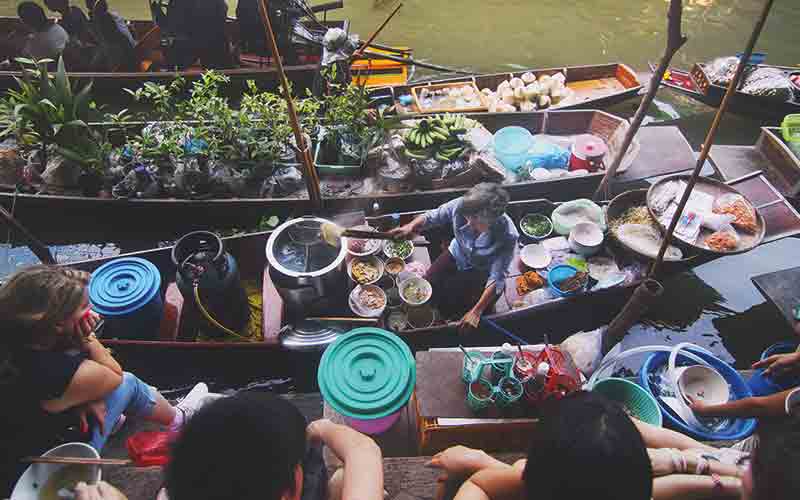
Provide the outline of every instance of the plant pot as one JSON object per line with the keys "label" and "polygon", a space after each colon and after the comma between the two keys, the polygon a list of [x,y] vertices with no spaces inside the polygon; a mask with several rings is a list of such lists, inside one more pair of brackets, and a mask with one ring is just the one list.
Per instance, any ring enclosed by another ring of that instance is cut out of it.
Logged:
{"label": "plant pot", "polygon": [[362,168],[362,162],[360,158],[354,163],[352,158],[341,153],[342,149],[342,136],[334,136],[338,139],[331,139],[332,135],[326,135],[324,128],[320,133],[314,157],[314,162],[320,176],[353,176],[361,174]]}

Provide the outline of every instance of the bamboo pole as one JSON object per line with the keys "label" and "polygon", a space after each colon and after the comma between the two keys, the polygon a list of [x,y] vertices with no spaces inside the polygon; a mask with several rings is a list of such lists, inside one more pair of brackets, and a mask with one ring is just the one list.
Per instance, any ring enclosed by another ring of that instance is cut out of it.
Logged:
{"label": "bamboo pole", "polygon": [[272,52],[275,61],[287,104],[291,124],[294,134],[297,147],[304,170],[304,177],[313,209],[318,210],[322,207],[322,199],[318,176],[310,152],[310,148],[306,141],[298,119],[289,83],[283,65],[267,9],[268,0],[259,0],[259,13],[265,28],[265,35]]}
{"label": "bamboo pole", "polygon": [[743,55],[740,59],[734,76],[731,80],[703,144],[702,150],[673,217],[667,230],[657,257],[650,270],[650,277],[656,276],[663,261],[665,253],[673,238],[675,229],[708,156],[723,116],[726,111],[743,75],[745,70],[772,6],[774,0],[766,0],[761,13],[748,42]]}
{"label": "bamboo pole", "polygon": [[403,6],[403,3],[401,2],[376,30],[367,40],[353,55],[353,59],[360,58],[363,54],[364,50],[372,43],[377,36],[386,26],[389,22]]}
{"label": "bamboo pole", "polygon": [[647,92],[643,98],[636,112],[619,150],[605,174],[593,196],[596,201],[601,196],[608,200],[610,196],[610,184],[641,125],[649,108],[653,101],[671,61],[674,55],[686,42],[688,38],[682,34],[682,0],[671,0],[668,10],[668,34],[667,45],[658,67],[651,77]]}
{"label": "bamboo pole", "polygon": [[4,208],[0,206],[0,218],[15,230],[21,234],[26,241],[26,243],[34,254],[45,264],[56,264],[56,261],[53,257],[48,247],[37,238],[10,213]]}

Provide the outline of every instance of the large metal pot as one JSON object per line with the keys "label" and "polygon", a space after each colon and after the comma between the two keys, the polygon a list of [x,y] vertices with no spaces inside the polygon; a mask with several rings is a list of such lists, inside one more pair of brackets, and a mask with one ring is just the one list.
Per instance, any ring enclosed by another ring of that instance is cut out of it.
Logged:
{"label": "large metal pot", "polygon": [[346,255],[346,248],[342,246],[338,248],[331,247],[321,238],[320,228],[327,220],[319,217],[307,216],[288,221],[276,228],[268,240],[266,247],[266,254],[271,278],[283,300],[290,315],[302,314],[307,315],[322,308],[327,303],[342,295],[342,288],[345,283],[342,264]]}

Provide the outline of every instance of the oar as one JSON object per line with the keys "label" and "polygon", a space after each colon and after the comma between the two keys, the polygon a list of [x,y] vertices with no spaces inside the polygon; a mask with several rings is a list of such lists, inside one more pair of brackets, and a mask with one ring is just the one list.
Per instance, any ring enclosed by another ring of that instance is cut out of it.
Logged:
{"label": "oar", "polygon": [[367,40],[353,55],[354,59],[361,57],[365,50],[374,40],[377,36],[386,26],[392,18],[393,18],[403,5],[404,4],[400,3],[371,36]]}
{"label": "oar", "polygon": [[[331,246],[338,247],[341,245],[341,239],[346,237],[348,238],[386,240],[402,241],[397,236],[387,232],[374,231],[351,229],[347,229],[332,222],[327,222],[322,224],[321,229],[321,235],[323,240]],[[431,242],[425,241],[412,241],[413,246],[425,247],[429,246]]]}
{"label": "oar", "polygon": [[111,459],[75,457],[41,456],[29,456],[21,459],[21,462],[26,463],[40,463],[89,465],[106,465],[125,466],[133,464],[132,460],[126,459]]}

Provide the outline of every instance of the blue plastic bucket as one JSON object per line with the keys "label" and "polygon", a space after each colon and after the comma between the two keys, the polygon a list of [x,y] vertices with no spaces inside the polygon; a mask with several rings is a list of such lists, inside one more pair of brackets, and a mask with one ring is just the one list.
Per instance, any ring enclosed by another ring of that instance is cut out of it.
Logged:
{"label": "blue plastic bucket", "polygon": [[517,126],[510,126],[499,129],[494,135],[494,147],[495,155],[506,169],[516,172],[523,166],[528,157],[528,152],[533,145],[534,141],[532,134],[525,128]]}
{"label": "blue plastic bucket", "polygon": [[[725,428],[715,432],[699,430],[690,427],[663,401],[657,395],[657,389],[652,386],[649,375],[667,364],[670,353],[658,352],[648,356],[639,373],[639,384],[655,397],[660,407],[667,426],[701,441],[712,441],[723,440],[738,441],[748,437],[755,431],[757,419],[751,418],[747,419],[743,418],[729,419],[730,423]],[[750,389],[744,380],[734,368],[712,355],[695,349],[687,349],[704,360],[719,372],[731,387],[731,399],[741,399],[753,396]],[[691,362],[687,357],[679,354],[676,363]]]}
{"label": "blue plastic bucket", "polygon": [[[753,65],[757,65],[761,64],[766,60],[767,54],[758,52],[753,52],[747,62],[747,64]],[[744,56],[744,52],[737,52],[736,57],[740,59]]]}
{"label": "blue plastic bucket", "polygon": [[[748,381],[748,385],[754,396],[765,396],[777,393],[795,387],[800,386],[800,376],[793,375],[777,377],[768,377],[763,375],[764,370],[759,368]],[[761,361],[773,355],[789,353],[796,351],[798,344],[793,342],[779,342],[771,346],[764,351],[761,356]]]}
{"label": "blue plastic bucket", "polygon": [[163,311],[163,300],[160,293],[161,277],[155,265],[145,259],[134,257],[127,257],[113,260],[101,266],[94,271],[89,285],[89,296],[93,309],[105,319],[108,337],[128,339],[157,339]]}
{"label": "blue plastic bucket", "polygon": [[547,279],[550,289],[558,296],[563,297],[578,294],[583,288],[578,288],[577,290],[566,292],[560,289],[557,284],[577,274],[578,270],[572,266],[563,264],[555,267],[549,271]]}

